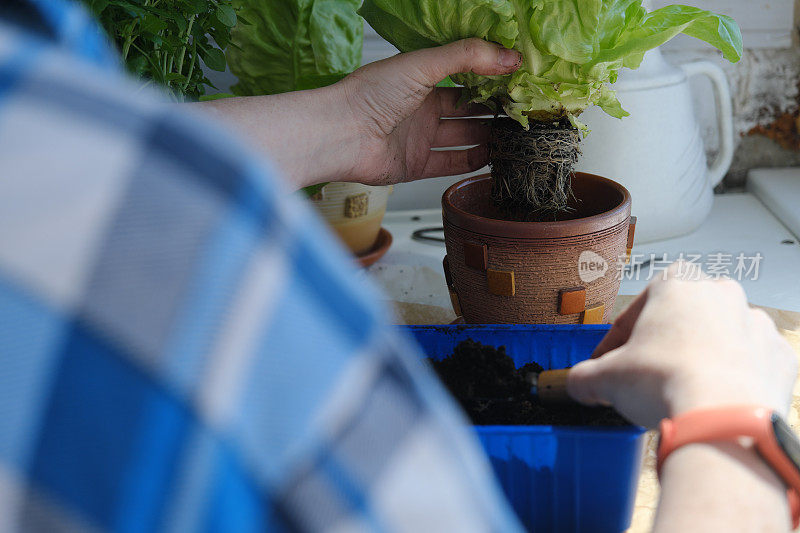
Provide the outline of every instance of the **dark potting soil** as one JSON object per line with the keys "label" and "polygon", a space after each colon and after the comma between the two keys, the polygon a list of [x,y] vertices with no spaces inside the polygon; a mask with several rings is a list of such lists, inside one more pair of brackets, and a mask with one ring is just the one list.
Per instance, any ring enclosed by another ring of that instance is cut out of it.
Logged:
{"label": "dark potting soil", "polygon": [[496,348],[468,339],[456,346],[453,354],[439,361],[429,360],[442,381],[459,402],[475,425],[545,425],[568,426],[623,426],[631,424],[610,408],[590,408],[578,404],[558,405],[542,405],[536,397],[530,394],[530,384],[524,377],[530,373],[540,373],[544,369],[536,363],[530,363],[518,368],[503,346]]}

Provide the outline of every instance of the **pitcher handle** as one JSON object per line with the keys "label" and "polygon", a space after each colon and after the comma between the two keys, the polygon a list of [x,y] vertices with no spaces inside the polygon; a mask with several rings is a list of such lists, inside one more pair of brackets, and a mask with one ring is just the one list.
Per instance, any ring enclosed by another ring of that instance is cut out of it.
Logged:
{"label": "pitcher handle", "polygon": [[720,183],[729,170],[733,160],[734,148],[733,113],[732,102],[728,80],[722,68],[710,61],[698,61],[681,65],[687,76],[704,75],[712,82],[716,101],[718,129],[720,140],[720,151],[708,170],[708,181],[713,188]]}

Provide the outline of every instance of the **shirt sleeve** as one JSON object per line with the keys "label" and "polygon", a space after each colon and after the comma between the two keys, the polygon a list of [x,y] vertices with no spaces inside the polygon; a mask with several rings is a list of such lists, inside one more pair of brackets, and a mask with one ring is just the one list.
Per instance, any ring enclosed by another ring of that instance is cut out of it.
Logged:
{"label": "shirt sleeve", "polygon": [[35,46],[1,28],[0,75],[0,309],[0,530],[260,531],[514,531],[519,527],[498,489],[484,455],[457,408],[423,363],[415,346],[387,322],[374,291],[353,279],[354,267],[307,205],[284,189],[272,170],[215,124],[166,104],[149,91],[137,92],[123,79],[45,46]]}

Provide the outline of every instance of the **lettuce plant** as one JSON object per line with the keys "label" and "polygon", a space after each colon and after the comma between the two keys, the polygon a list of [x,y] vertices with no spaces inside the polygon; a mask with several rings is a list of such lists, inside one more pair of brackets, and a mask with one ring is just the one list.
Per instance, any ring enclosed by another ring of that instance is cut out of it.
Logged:
{"label": "lettuce plant", "polygon": [[363,41],[363,20],[356,14],[361,0],[233,0],[241,19],[248,21],[236,26],[232,33],[232,44],[227,53],[230,70],[239,80],[232,88],[233,93],[240,96],[272,94],[323,87],[334,83],[360,66]]}
{"label": "lettuce plant", "polygon": [[574,125],[586,129],[575,119],[589,106],[598,105],[609,115],[619,118],[628,116],[608,84],[615,81],[621,68],[637,69],[647,51],[657,47],[681,33],[700,39],[719,49],[728,60],[736,63],[742,56],[742,40],[738,24],[729,17],[689,6],[673,5],[647,13],[640,0],[365,0],[360,12],[377,32],[403,52],[440,45],[468,37],[476,37],[499,43],[522,52],[523,64],[515,74],[504,76],[483,76],[463,74],[452,77],[455,82],[466,86],[469,101],[499,103],[507,115],[527,128],[530,120],[545,122],[566,118]]}

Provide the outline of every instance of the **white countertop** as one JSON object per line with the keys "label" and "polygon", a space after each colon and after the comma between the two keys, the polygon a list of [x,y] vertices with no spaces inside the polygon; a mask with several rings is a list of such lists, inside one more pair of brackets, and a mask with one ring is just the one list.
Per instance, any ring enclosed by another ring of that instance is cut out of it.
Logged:
{"label": "white countertop", "polygon": [[[673,262],[682,252],[687,259],[698,254],[707,271],[714,264],[718,270],[735,278],[742,274],[742,283],[752,304],[800,312],[800,292],[798,288],[800,269],[800,245],[790,231],[753,195],[743,193],[716,196],[712,213],[702,227],[689,235],[669,240],[635,246],[633,252],[634,263],[640,263],[653,257]],[[443,243],[419,242],[411,239],[413,231],[426,227],[441,227],[441,210],[418,210],[388,212],[383,226],[393,234],[394,242],[386,256],[368,270],[368,275],[381,285],[390,300],[449,308],[450,302],[442,270],[442,261],[446,251]],[[637,294],[645,288],[650,273],[657,275],[659,270],[640,269],[639,279],[624,279],[620,294]],[[739,255],[746,270],[757,265],[758,276],[736,271]]]}
{"label": "white countertop", "polygon": [[796,237],[800,238],[800,168],[774,168],[770,169],[753,169],[748,174],[748,191],[755,195],[769,210],[791,230]]}

